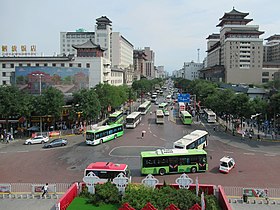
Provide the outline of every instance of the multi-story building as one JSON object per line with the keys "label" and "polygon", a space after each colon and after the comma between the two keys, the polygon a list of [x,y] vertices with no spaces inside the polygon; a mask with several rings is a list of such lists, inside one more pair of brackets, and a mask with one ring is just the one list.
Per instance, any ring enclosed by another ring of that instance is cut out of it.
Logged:
{"label": "multi-story building", "polygon": [[217,27],[220,27],[219,40],[217,34],[213,34],[208,37],[207,50],[207,67],[200,71],[200,77],[211,80],[218,81],[222,81],[228,83],[236,83],[259,84],[261,83],[261,79],[263,60],[263,40],[259,36],[264,33],[259,30],[259,25],[246,25],[253,20],[244,18],[250,13],[243,13],[238,11],[233,8],[230,12],[226,13],[219,19],[220,21]]}
{"label": "multi-story building", "polygon": [[70,72],[75,69],[75,71],[87,69],[89,78],[87,86],[91,88],[100,83],[106,83],[111,84],[111,80],[116,80],[113,75],[111,70],[110,61],[102,56],[105,49],[95,44],[90,40],[86,41],[88,42],[78,45],[73,45],[74,49],[78,50],[76,56],[72,55],[48,56],[8,56],[0,57],[0,85],[11,85],[11,83],[14,83],[13,78],[16,78],[16,70],[28,70],[36,72],[36,71],[40,70],[40,74],[45,73],[40,69],[44,69],[50,71],[65,71],[65,73]]}
{"label": "multi-story building", "polygon": [[143,77],[145,73],[146,72],[145,69],[146,66],[145,63],[147,59],[147,56],[143,50],[134,50],[133,55],[134,72],[134,80],[140,80],[142,74]]}
{"label": "multi-story building", "polygon": [[183,74],[183,78],[186,79],[190,80],[194,80],[199,78],[199,69],[200,71],[203,67],[203,63],[196,63],[193,61],[189,62],[184,62],[184,65],[182,69]]}
{"label": "multi-story building", "polygon": [[265,83],[275,80],[279,80],[280,70],[280,35],[274,34],[276,35],[271,36],[266,39],[267,41],[264,46],[263,68],[262,71],[262,82]]}
{"label": "multi-story building", "polygon": [[94,40],[95,36],[95,33],[93,32],[89,32],[84,29],[78,29],[74,32],[60,32],[60,53],[63,54],[77,54],[77,53],[76,49],[72,47],[72,45],[81,44],[87,42],[89,39]]}
{"label": "multi-story building", "polygon": [[112,66],[114,70],[119,69],[118,71],[123,73],[123,80],[125,84],[131,85],[133,77],[133,45],[123,36],[118,32],[113,32],[112,29],[111,20],[105,16],[96,19],[95,32],[88,32],[83,29],[80,29],[75,32],[60,32],[60,52],[65,53],[70,52],[76,54],[76,50],[71,46],[73,45],[80,44],[85,42],[89,39],[93,40],[96,45],[100,45],[102,48],[106,49],[104,52],[104,57],[110,60]]}

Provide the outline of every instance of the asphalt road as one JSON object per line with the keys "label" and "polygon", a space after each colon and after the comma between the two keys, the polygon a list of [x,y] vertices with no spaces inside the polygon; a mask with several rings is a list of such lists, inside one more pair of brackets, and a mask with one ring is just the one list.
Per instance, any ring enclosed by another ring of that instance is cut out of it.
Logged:
{"label": "asphalt road", "polygon": [[[228,186],[259,187],[280,187],[280,181],[278,178],[280,171],[279,163],[280,159],[280,143],[250,141],[243,141],[238,137],[231,135],[222,131],[213,131],[211,124],[196,123],[190,126],[182,125],[179,120],[173,119],[171,110],[171,115],[165,118],[165,124],[159,125],[155,123],[155,116],[148,114],[144,116],[141,123],[134,129],[126,129],[124,136],[113,141],[95,146],[87,146],[84,142],[84,137],[80,136],[74,136],[68,137],[69,143],[66,147],[50,149],[42,149],[42,145],[23,145],[24,141],[20,141],[7,145],[0,145],[0,166],[1,170],[0,183],[47,183],[71,183],[75,181],[82,181],[84,168],[92,162],[99,161],[111,161],[119,163],[128,163],[132,172],[132,182],[140,182],[144,177],[140,175],[140,160],[139,155],[142,150],[154,150],[158,148],[171,148],[173,142],[190,132],[197,129],[207,129],[210,133],[208,150],[208,157],[209,169],[206,173],[188,174],[193,179],[198,178],[200,183]],[[219,159],[225,155],[233,156],[236,161],[237,165],[229,174],[222,174],[218,173]],[[161,182],[173,183],[181,174],[171,174],[173,175],[155,176]],[[141,139],[141,133],[144,129],[146,132],[145,137]],[[156,107],[153,104],[153,111]]]}

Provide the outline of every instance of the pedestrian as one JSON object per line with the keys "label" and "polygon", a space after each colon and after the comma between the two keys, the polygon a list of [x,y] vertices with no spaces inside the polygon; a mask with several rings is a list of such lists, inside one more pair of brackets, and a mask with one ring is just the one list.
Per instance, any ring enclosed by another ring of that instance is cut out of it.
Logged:
{"label": "pedestrian", "polygon": [[249,139],[252,140],[252,134],[250,132],[249,137]]}
{"label": "pedestrian", "polygon": [[242,140],[246,139],[245,138],[245,132],[246,131],[242,132]]}
{"label": "pedestrian", "polygon": [[142,140],[144,138],[146,131],[142,131],[141,138],[142,136]]}
{"label": "pedestrian", "polygon": [[4,141],[4,136],[1,132],[1,141],[5,142]]}
{"label": "pedestrian", "polygon": [[260,134],[258,132],[257,139],[259,142],[260,140]]}
{"label": "pedestrian", "polygon": [[46,183],[42,188],[43,192],[42,197],[46,194],[48,193],[48,183]]}

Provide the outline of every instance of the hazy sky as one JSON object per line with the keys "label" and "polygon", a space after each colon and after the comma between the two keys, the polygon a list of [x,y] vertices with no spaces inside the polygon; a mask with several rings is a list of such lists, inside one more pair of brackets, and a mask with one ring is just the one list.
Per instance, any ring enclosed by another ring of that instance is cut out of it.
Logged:
{"label": "hazy sky", "polygon": [[182,68],[184,62],[198,61],[198,48],[201,62],[206,55],[206,39],[210,33],[219,33],[220,28],[216,27],[225,12],[230,12],[234,6],[239,12],[249,12],[247,17],[254,20],[248,24],[259,25],[259,30],[266,32],[260,37],[264,39],[274,34],[280,34],[280,17],[279,12],[280,4],[279,0],[165,0],[60,0],[0,0],[0,6],[1,10],[0,15],[0,45],[8,45],[8,51],[11,51],[11,45],[17,45],[20,52],[20,45],[27,45],[28,50],[32,44],[36,45],[38,54],[52,55],[56,52],[59,53],[59,44],[60,32],[65,31],[74,31],[79,28],[83,28],[89,31],[94,31],[96,19],[102,16],[107,16],[112,22],[112,27],[114,32],[119,32],[129,41],[133,44],[135,49],[150,47],[155,53],[155,65],[158,66],[164,65],[166,71],[172,71]]}

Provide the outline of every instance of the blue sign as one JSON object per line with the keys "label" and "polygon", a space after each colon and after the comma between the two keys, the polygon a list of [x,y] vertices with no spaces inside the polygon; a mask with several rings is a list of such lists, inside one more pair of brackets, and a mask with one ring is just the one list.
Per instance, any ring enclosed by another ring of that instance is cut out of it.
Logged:
{"label": "blue sign", "polygon": [[186,93],[188,94],[178,94],[178,102],[182,102],[189,103],[190,101],[190,94]]}

